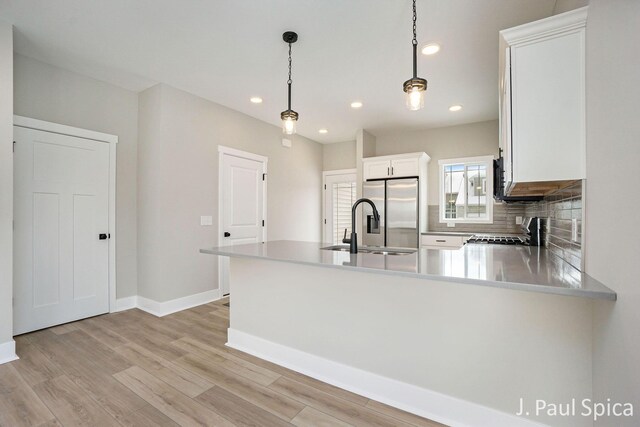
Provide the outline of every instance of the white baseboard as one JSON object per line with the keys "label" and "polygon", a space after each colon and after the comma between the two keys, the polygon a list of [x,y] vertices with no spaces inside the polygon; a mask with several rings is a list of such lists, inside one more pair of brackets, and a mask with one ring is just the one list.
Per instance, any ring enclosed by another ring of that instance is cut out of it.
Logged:
{"label": "white baseboard", "polygon": [[2,364],[13,361],[19,359],[15,351],[15,342],[12,338],[10,341],[0,344],[0,364]]}
{"label": "white baseboard", "polygon": [[137,298],[137,308],[159,317],[161,317],[180,311],[220,299],[220,294],[219,289],[212,290],[164,302],[159,302],[139,296]]}
{"label": "white baseboard", "polygon": [[409,412],[453,427],[482,426],[505,427],[530,427],[543,425],[531,420],[447,395],[345,365],[236,330],[229,328],[227,345],[233,348],[288,368],[341,388]]}
{"label": "white baseboard", "polygon": [[110,312],[117,312],[127,310],[138,307],[138,303],[137,301],[138,297],[136,296],[131,296],[129,297],[122,298],[116,300],[116,307]]}
{"label": "white baseboard", "polygon": [[116,300],[116,308],[110,312],[117,312],[137,308],[161,318],[162,317],[180,311],[211,302],[220,299],[219,289],[212,290],[164,302],[160,302],[139,296],[132,296]]}

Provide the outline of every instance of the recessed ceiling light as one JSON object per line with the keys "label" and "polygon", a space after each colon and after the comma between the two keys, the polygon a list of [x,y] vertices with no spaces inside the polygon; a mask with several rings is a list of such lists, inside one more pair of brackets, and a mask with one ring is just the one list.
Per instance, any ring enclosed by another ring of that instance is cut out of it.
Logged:
{"label": "recessed ceiling light", "polygon": [[327,134],[328,132],[328,130],[323,128],[322,130],[321,128],[318,132],[321,134]]}
{"label": "recessed ceiling light", "polygon": [[454,112],[460,111],[462,108],[462,106],[460,105],[453,105],[449,107],[449,111]]}
{"label": "recessed ceiling light", "polygon": [[427,55],[432,55],[440,51],[440,45],[436,43],[429,43],[422,48],[422,54]]}
{"label": "recessed ceiling light", "polygon": [[255,104],[259,104],[263,102],[263,99],[260,97],[259,97],[255,96],[257,97],[252,97],[251,96],[250,101]]}
{"label": "recessed ceiling light", "polygon": [[351,106],[351,108],[358,109],[362,107],[363,105],[363,103],[359,101],[355,101],[350,104]]}

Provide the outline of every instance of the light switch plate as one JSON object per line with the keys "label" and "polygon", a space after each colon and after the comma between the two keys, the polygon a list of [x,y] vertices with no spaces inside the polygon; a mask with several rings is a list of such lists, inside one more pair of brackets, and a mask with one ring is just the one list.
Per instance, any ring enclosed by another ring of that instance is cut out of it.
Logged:
{"label": "light switch plate", "polygon": [[447,227],[452,228],[456,227],[455,226],[455,222],[447,222]]}
{"label": "light switch plate", "polygon": [[283,138],[282,141],[282,145],[285,147],[289,148],[293,145],[292,144],[291,140]]}
{"label": "light switch plate", "polygon": [[201,216],[200,218],[200,222],[201,226],[212,226],[213,224],[213,220],[212,216]]}

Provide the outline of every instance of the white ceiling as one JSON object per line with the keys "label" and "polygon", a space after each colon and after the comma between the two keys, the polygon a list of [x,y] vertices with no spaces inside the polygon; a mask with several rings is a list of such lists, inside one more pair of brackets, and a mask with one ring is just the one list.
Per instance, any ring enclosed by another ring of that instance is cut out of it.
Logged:
{"label": "white ceiling", "polygon": [[[286,108],[287,46],[280,37],[285,30],[299,32],[299,41],[293,45],[293,109],[299,112],[298,133],[320,142],[353,140],[357,129],[364,128],[373,132],[401,128],[421,129],[497,119],[498,30],[552,15],[555,0],[418,0],[418,46],[434,41],[443,45],[440,53],[430,57],[419,55],[418,75],[429,80],[425,109],[414,112],[405,109],[402,83],[411,76],[411,0],[138,0],[0,0],[0,18],[15,24],[15,49],[18,53],[136,91],[142,90],[158,82],[163,82],[279,126],[279,113]],[[359,99],[365,106],[359,110],[351,110],[349,103]],[[250,104],[249,98],[256,95],[265,99],[262,105]],[[448,106],[462,103],[463,111],[450,113]],[[328,128],[329,134],[319,135],[319,128]]]}

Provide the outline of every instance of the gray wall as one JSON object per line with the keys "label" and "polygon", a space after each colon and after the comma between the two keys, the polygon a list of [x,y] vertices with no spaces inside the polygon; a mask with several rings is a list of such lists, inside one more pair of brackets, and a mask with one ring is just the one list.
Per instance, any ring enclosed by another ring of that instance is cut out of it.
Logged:
{"label": "gray wall", "polygon": [[[321,241],[321,191],[323,158],[321,145],[298,135],[294,136],[292,149],[281,146],[282,134],[280,128],[166,85],[157,85],[140,94],[138,170],[138,226],[139,268],[138,273],[139,295],[161,302],[218,288],[216,256],[199,254],[198,249],[218,244],[218,145],[228,146],[268,157],[267,224],[268,240],[288,239]],[[214,226],[204,227],[199,224],[201,214],[214,216]]]}
{"label": "gray wall", "polygon": [[0,345],[12,340],[13,330],[12,323],[13,319],[12,312],[13,278],[12,274],[13,264],[13,159],[13,84],[13,47],[12,26],[0,20],[0,82],[2,82],[0,86]]}
{"label": "gray wall", "polygon": [[553,15],[562,13],[582,7],[587,6],[590,2],[587,0],[557,0],[553,10]]}
{"label": "gray wall", "polygon": [[356,169],[356,140],[352,141],[349,141],[322,145],[323,159],[323,170],[326,171],[346,169]]}
{"label": "gray wall", "polygon": [[380,132],[376,134],[376,156],[415,152],[426,152],[431,158],[428,168],[428,205],[438,205],[438,160],[443,159],[498,154],[498,120],[463,125],[431,129],[419,131],[412,131]]}
{"label": "gray wall", "polygon": [[138,97],[136,93],[16,54],[14,66],[15,74],[14,88],[15,92],[14,101],[15,114],[38,119],[111,134],[118,135],[116,187],[117,185],[116,216],[117,246],[116,250],[117,272],[117,299],[137,294],[136,197],[137,129]]}
{"label": "gray wall", "polygon": [[638,119],[637,104],[640,97],[640,51],[638,47],[638,23],[640,19],[640,0],[591,0],[587,28],[587,177],[585,203],[586,272],[618,292],[618,301],[614,303],[600,302],[594,305],[594,348],[593,363],[594,399],[605,402],[608,397],[614,402],[634,402],[635,415],[633,419],[602,419],[596,425],[637,426],[640,406],[640,287],[638,261],[640,254],[640,230],[635,213],[640,212],[640,198],[637,184],[638,166],[640,159],[640,123]]}

